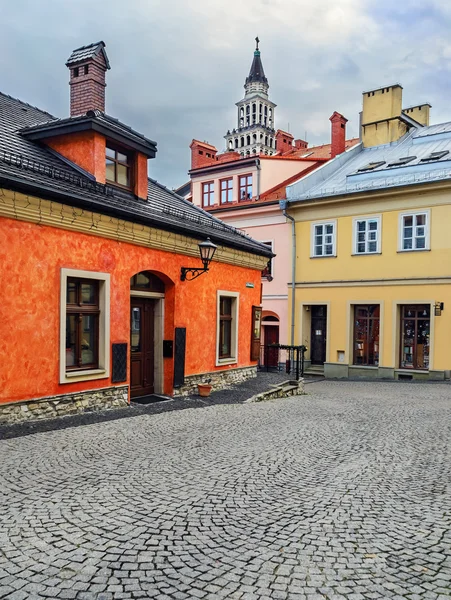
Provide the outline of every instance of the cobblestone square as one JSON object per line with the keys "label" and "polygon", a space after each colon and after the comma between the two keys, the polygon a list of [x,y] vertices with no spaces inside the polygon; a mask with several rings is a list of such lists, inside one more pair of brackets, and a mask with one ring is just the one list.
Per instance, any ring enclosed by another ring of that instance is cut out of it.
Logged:
{"label": "cobblestone square", "polygon": [[0,598],[11,600],[46,598],[85,600],[154,599],[318,600],[398,598],[440,600],[451,597],[451,386],[444,384],[322,382],[307,385],[308,395],[255,404],[234,404],[146,415],[0,441]]}

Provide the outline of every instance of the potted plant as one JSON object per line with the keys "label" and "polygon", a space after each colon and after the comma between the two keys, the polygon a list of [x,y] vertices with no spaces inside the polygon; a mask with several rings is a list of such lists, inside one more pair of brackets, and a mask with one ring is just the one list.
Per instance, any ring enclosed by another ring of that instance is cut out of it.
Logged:
{"label": "potted plant", "polygon": [[202,397],[209,397],[212,389],[212,386],[210,385],[211,379],[208,379],[203,382],[198,384],[198,394]]}

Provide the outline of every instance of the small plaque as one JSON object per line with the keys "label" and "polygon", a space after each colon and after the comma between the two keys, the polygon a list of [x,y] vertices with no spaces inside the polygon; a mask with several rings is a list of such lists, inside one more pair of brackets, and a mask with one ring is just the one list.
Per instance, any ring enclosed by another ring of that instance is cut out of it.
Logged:
{"label": "small plaque", "polygon": [[254,284],[250,282],[247,282],[246,284],[246,288],[254,288]]}

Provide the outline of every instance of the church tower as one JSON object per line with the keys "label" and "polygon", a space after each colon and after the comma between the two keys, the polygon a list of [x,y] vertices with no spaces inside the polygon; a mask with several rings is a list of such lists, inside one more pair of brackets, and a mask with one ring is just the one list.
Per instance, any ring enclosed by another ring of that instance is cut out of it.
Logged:
{"label": "church tower", "polygon": [[232,151],[239,152],[242,157],[259,154],[273,155],[276,151],[275,144],[274,111],[276,105],[268,99],[269,84],[264,72],[259,49],[259,38],[257,37],[253,60],[249,74],[245,81],[245,95],[243,99],[236,103],[237,109],[237,128],[227,132],[226,137],[226,151]]}

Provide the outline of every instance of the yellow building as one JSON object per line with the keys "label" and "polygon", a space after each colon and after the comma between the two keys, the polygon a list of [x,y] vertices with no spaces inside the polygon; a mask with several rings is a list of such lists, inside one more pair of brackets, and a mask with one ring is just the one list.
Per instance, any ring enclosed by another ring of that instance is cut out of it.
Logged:
{"label": "yellow building", "polygon": [[451,362],[451,122],[429,127],[429,104],[402,110],[402,87],[396,85],[363,94],[362,144],[347,151],[287,189],[287,201],[281,205],[295,221],[296,237],[296,279],[289,286],[295,305],[295,343],[307,345],[307,367],[316,368],[329,377],[370,377],[404,379],[450,379]]}

